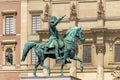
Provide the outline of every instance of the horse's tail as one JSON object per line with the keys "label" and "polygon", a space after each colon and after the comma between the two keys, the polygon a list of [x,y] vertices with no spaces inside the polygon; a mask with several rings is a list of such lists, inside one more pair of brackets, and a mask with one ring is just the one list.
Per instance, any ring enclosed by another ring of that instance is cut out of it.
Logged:
{"label": "horse's tail", "polygon": [[26,42],[24,45],[24,47],[22,57],[21,61],[25,61],[27,55],[29,51],[32,47],[36,46],[36,43],[34,42]]}

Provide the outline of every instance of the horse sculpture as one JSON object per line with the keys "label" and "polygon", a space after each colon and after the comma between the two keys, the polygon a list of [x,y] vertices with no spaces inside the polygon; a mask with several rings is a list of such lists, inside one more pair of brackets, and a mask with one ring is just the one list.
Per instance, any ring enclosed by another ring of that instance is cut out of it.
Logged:
{"label": "horse sculpture", "polygon": [[[81,42],[85,40],[85,38],[83,36],[82,31],[80,27],[75,26],[70,28],[69,28],[65,34],[64,33],[64,37],[59,41],[63,41],[59,43],[63,43],[62,47],[59,49],[60,55],[61,57],[62,55],[62,59],[61,72],[61,76],[64,76],[63,72],[63,68],[66,63],[66,58],[68,58],[79,61],[80,63],[80,70],[83,71],[83,67],[82,60],[76,56],[75,57],[76,49],[76,41],[75,37],[77,37],[80,43]],[[49,49],[46,53],[45,50],[44,51],[46,42],[37,43],[33,42],[28,42],[26,43],[25,43],[23,51],[23,53],[21,61],[25,61],[25,59],[27,55],[27,54],[31,48],[32,50],[33,46],[35,48],[35,52],[38,57],[38,62],[36,62],[34,70],[34,76],[38,76],[36,74],[37,68],[39,65],[46,69],[47,69],[49,76],[50,74],[50,68],[44,65],[44,60],[48,57],[56,59],[55,55],[54,57],[55,53],[55,48],[51,49]],[[60,45],[62,44],[58,44]]]}

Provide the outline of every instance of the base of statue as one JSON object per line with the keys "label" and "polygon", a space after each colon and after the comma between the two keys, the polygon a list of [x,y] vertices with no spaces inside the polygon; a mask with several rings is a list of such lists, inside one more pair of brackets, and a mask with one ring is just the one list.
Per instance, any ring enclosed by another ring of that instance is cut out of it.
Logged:
{"label": "base of statue", "polygon": [[19,80],[81,80],[83,79],[79,79],[71,76],[66,76],[62,77],[21,77],[21,79]]}

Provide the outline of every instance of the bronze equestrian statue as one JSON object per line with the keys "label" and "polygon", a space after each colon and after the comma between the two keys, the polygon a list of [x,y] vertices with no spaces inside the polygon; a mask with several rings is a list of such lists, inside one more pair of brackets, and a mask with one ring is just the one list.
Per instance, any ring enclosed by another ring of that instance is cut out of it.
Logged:
{"label": "bronze equestrian statue", "polygon": [[[63,72],[63,68],[66,63],[67,65],[67,61],[66,59],[68,58],[79,61],[80,63],[80,70],[83,71],[83,67],[82,60],[76,56],[75,57],[76,52],[76,48],[78,44],[79,43],[83,42],[85,39],[83,35],[81,27],[75,26],[72,27],[67,30],[63,37],[64,38],[59,38],[58,36],[58,32],[56,28],[56,26],[65,16],[62,17],[58,19],[54,16],[52,16],[49,21],[49,23],[50,27],[49,25],[50,36],[49,40],[46,42],[37,43],[35,42],[26,42],[24,46],[23,53],[21,61],[25,61],[27,55],[30,49],[35,48],[35,52],[38,57],[38,62],[36,62],[34,70],[34,76],[38,76],[36,74],[37,68],[39,65],[46,69],[47,69],[49,76],[50,74],[50,68],[44,65],[44,60],[48,57],[53,58],[57,60],[62,60],[61,71],[61,76],[64,76]],[[78,39],[78,41],[75,40],[76,36]]]}

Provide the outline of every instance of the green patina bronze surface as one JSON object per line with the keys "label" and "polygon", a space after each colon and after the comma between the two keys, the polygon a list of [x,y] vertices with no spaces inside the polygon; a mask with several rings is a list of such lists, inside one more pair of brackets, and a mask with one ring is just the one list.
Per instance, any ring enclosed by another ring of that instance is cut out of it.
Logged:
{"label": "green patina bronze surface", "polygon": [[[47,42],[36,43],[34,42],[26,42],[24,46],[23,53],[21,61],[25,61],[25,59],[27,55],[27,54],[32,47],[36,48],[35,49],[35,52],[38,57],[38,62],[36,62],[34,70],[34,76],[38,76],[36,74],[37,68],[39,65],[45,68],[46,70],[47,68],[48,74],[50,74],[50,70],[49,67],[45,66],[44,64],[44,60],[48,57],[53,58],[57,60],[62,60],[61,71],[61,76],[65,76],[63,74],[63,69],[64,65],[68,63],[68,61],[66,59],[68,58],[76,60],[80,62],[80,70],[83,71],[83,67],[82,60],[76,56],[75,57],[76,52],[76,48],[78,44],[79,43],[80,43],[86,39],[83,36],[81,28],[77,26],[74,26],[68,29],[64,35],[63,38],[59,38],[58,34],[58,30],[57,30],[56,26],[65,16],[62,17],[58,19],[54,16],[52,16],[49,21],[50,26],[49,27],[50,36]],[[78,39],[78,41],[76,41],[76,36]]]}

